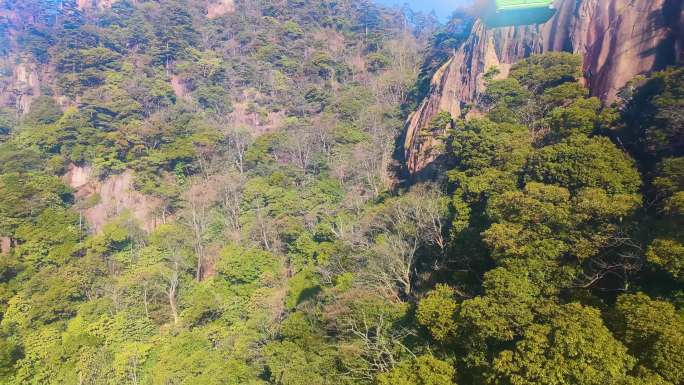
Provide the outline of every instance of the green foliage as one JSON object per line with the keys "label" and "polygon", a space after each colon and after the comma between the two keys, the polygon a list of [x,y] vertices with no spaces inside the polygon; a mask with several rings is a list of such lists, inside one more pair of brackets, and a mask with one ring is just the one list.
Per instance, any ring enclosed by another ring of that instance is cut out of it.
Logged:
{"label": "green foliage", "polygon": [[353,86],[344,90],[334,102],[334,108],[337,113],[339,113],[341,118],[348,121],[355,121],[366,106],[373,102],[373,96],[370,90],[366,88],[357,86]]}
{"label": "green foliage", "polygon": [[290,279],[289,284],[288,296],[285,303],[290,308],[294,308],[298,305],[309,300],[313,300],[316,295],[322,290],[318,281],[318,277],[310,270],[305,270],[296,274]]}
{"label": "green foliage", "polygon": [[648,261],[660,267],[671,274],[671,275],[680,280],[684,279],[684,260],[682,257],[684,254],[684,243],[681,238],[677,239],[666,239],[660,238],[656,239],[650,244],[646,254]]}
{"label": "green foliage", "polygon": [[89,265],[79,266],[72,266],[68,265],[60,268],[46,268],[32,276],[23,289],[9,301],[8,307],[3,319],[1,325],[17,325],[25,330],[29,328],[37,327],[47,324],[67,320],[75,315],[81,302],[86,299],[85,293],[93,276]]}
{"label": "green foliage", "polygon": [[[41,77],[41,95],[59,94],[59,102],[47,95],[35,98],[29,112],[18,122],[16,110],[0,111],[0,236],[10,255],[0,259],[0,340],[1,382],[11,384],[168,384],[361,383],[345,368],[364,368],[368,380],[379,372],[371,363],[381,349],[359,355],[360,363],[340,347],[360,347],[360,340],[347,326],[309,314],[329,298],[356,290],[356,273],[343,271],[328,274],[346,243],[340,239],[339,218],[358,220],[374,198],[386,192],[390,184],[381,161],[400,121],[399,106],[419,64],[418,50],[423,43],[399,22],[398,13],[369,4],[261,4],[258,11],[241,1],[222,17],[208,18],[216,6],[193,1],[117,2],[105,9],[74,12],[72,5],[51,0],[31,0],[11,9],[26,24],[20,29],[1,23],[15,43],[2,50],[9,62],[28,53],[53,70]],[[389,348],[398,361],[409,357],[402,325],[409,306],[375,301],[344,315],[358,326],[366,313],[384,337],[366,336]],[[75,167],[93,168],[92,178],[73,193],[56,177]],[[348,59],[358,54],[367,59],[368,68]],[[344,342],[325,333],[336,328]],[[131,172],[135,177],[133,187],[126,183]]]}
{"label": "green foliage", "polygon": [[[488,212],[490,217],[496,222],[484,235],[485,242],[489,244],[495,258],[514,256],[521,257],[528,257],[557,258],[561,256],[566,246],[558,241],[550,241],[546,239],[565,233],[570,225],[571,216],[570,209],[570,193],[566,188],[532,183],[525,186],[524,192],[507,192],[490,200]],[[540,249],[541,243],[545,246]]]}
{"label": "green foliage", "polygon": [[120,64],[119,61],[120,57],[116,52],[104,47],[96,47],[87,49],[75,50],[67,50],[59,52],[54,59],[58,70],[62,72],[83,72],[89,69],[103,70],[110,69],[118,69]]}
{"label": "green foliage", "polygon": [[531,96],[530,92],[515,78],[510,77],[505,79],[496,81],[489,81],[487,84],[487,88],[482,98],[482,103],[488,106],[498,106],[509,110],[522,107],[526,104]]}
{"label": "green foliage", "polygon": [[656,176],[652,182],[653,187],[657,190],[657,194],[663,197],[669,197],[684,190],[684,157],[680,157],[676,158],[665,158],[657,166]]}
{"label": "green foliage", "polygon": [[456,131],[452,144],[458,168],[469,176],[480,174],[491,168],[503,171],[516,171],[522,166],[532,149],[531,144],[531,138],[527,130],[524,126],[513,124],[500,124],[485,120],[474,120],[466,123],[465,127]]}
{"label": "green foliage", "polygon": [[210,279],[192,287],[188,291],[184,293],[181,299],[183,309],[180,315],[184,324],[190,327],[197,327],[222,319],[242,318],[242,314],[235,314],[242,310],[242,305],[239,300],[234,297],[237,295],[229,283],[219,279]]}
{"label": "green foliage", "polygon": [[533,180],[550,184],[556,184],[574,191],[584,187],[596,187],[604,189],[611,194],[634,193],[638,191],[642,182],[633,160],[625,153],[617,148],[609,139],[598,137],[590,138],[583,135],[575,135],[557,144],[546,147],[531,156],[525,168],[527,180]]}
{"label": "green foliage", "polygon": [[518,257],[556,259],[569,252],[582,259],[596,255],[601,249],[607,245],[619,230],[618,226],[622,219],[633,214],[640,204],[638,196],[633,194],[611,195],[600,189],[587,188],[579,191],[573,199],[566,188],[535,183],[531,183],[525,186],[524,192],[507,192],[490,200],[488,214],[496,223],[483,233],[483,239],[490,247],[494,258]]}
{"label": "green foliage", "polygon": [[601,101],[597,98],[591,98],[589,99],[577,99],[567,106],[559,107],[554,108],[549,114],[547,118],[548,124],[551,131],[550,136],[557,140],[562,139],[574,134],[583,134],[588,135],[593,133],[599,124],[599,114],[601,107]]}
{"label": "green foliage", "polygon": [[551,87],[557,86],[565,82],[572,82],[581,78],[582,57],[564,52],[553,52],[542,55],[534,55],[515,64],[511,69],[511,77],[517,79],[521,84],[530,89],[538,92]]}
{"label": "green foliage", "polygon": [[48,264],[59,266],[64,264],[72,258],[84,230],[78,228],[78,214],[59,208],[47,208],[37,217],[33,223],[25,223],[18,227],[14,237],[22,242],[16,253],[33,268],[39,269]]}
{"label": "green foliage", "polygon": [[654,370],[658,373],[665,379],[675,384],[684,381],[684,359],[682,359],[684,352],[684,333],[681,333],[681,326],[679,330],[673,331],[667,331],[657,339],[653,347],[653,357],[650,358]]}
{"label": "green foliage", "polygon": [[230,358],[225,350],[213,344],[210,335],[205,335],[200,331],[195,332],[186,332],[174,337],[168,337],[161,341],[161,345],[149,369],[150,384],[159,385],[172,383],[181,384],[204,384],[213,385],[226,384],[230,385],[247,384],[251,385],[264,384],[254,374],[253,370],[244,363]]}
{"label": "green foliage", "polygon": [[547,109],[567,106],[572,103],[578,103],[580,108],[588,104],[590,108],[595,103],[595,99],[585,100],[589,93],[588,89],[584,87],[578,82],[567,82],[558,86],[545,89],[541,95],[540,100]]}
{"label": "green foliage", "polygon": [[[271,344],[266,349],[267,365],[271,382],[278,382],[284,385],[305,385],[313,383],[326,385],[336,383],[335,376],[336,372],[333,352],[328,349],[318,341],[307,347],[290,341],[284,341]],[[310,339],[306,342],[313,342]]]}
{"label": "green foliage", "polygon": [[49,96],[40,96],[31,103],[29,111],[22,121],[23,124],[28,126],[37,125],[45,125],[55,123],[62,115],[62,111],[59,106],[53,98]]}
{"label": "green foliage", "polygon": [[673,383],[680,383],[684,378],[684,373],[681,369],[681,355],[684,350],[684,319],[669,302],[653,300],[644,294],[638,293],[634,295],[623,295],[619,297],[614,316],[614,323],[617,333],[633,355],[665,379]]}
{"label": "green foliage", "polygon": [[684,219],[684,167],[683,158],[665,158],[658,164],[651,183],[653,195],[658,201],[658,229],[646,252],[646,256],[649,262],[659,267],[681,282],[684,277],[684,238],[680,230]]}
{"label": "green foliage", "polygon": [[11,142],[9,142],[4,144],[0,145],[0,174],[5,174],[22,173],[32,171],[38,171],[45,168],[46,166],[44,158],[39,151],[33,148],[26,148],[20,147]]}
{"label": "green foliage", "polygon": [[597,310],[576,304],[570,304],[560,307],[548,325],[531,325],[524,333],[523,339],[516,343],[515,349],[502,352],[494,362],[491,377],[495,383],[512,384],[607,384],[615,383],[625,378],[634,365],[634,359],[628,355],[625,347],[615,340],[604,325]]}
{"label": "green foliage", "polygon": [[367,62],[366,65],[369,71],[373,72],[377,72],[386,68],[390,66],[390,58],[383,54],[384,53],[376,52],[369,55],[366,59]]}
{"label": "green foliage", "polygon": [[[368,385],[373,384],[569,384],[672,385],[682,383],[682,255],[681,70],[677,67],[634,82],[615,106],[607,109],[581,85],[581,58],[567,53],[538,54],[515,64],[506,80],[495,67],[483,75],[488,89],[461,118],[438,112],[420,138],[439,141],[446,151],[436,184],[394,185],[392,154],[397,132],[418,95],[428,92],[431,76],[468,33],[471,19],[460,14],[437,32],[431,16],[375,6],[371,1],[205,2],[196,0],[116,1],[107,8],[75,11],[70,2],[27,0],[6,9],[19,24],[0,21],[3,62],[38,66],[42,89],[23,118],[13,107],[0,110],[0,233],[4,255],[0,256],[0,384],[292,384]],[[75,192],[56,177],[69,171]],[[432,53],[422,64],[420,54],[432,42]],[[11,64],[0,69],[3,83],[11,73]],[[87,183],[77,171],[94,169]]]}
{"label": "green foliage", "polygon": [[218,264],[218,270],[219,274],[233,284],[246,285],[255,283],[261,279],[267,279],[268,275],[272,275],[276,274],[280,265],[277,257],[266,251],[258,249],[248,249],[237,246],[229,246],[222,251],[221,258]]}
{"label": "green foliage", "polygon": [[[485,117],[459,122],[451,137],[449,182],[451,187],[451,263],[469,272],[456,274],[450,284],[473,294],[457,304],[452,298],[454,289],[440,286],[419,302],[415,318],[428,329],[443,351],[457,355],[464,369],[459,376],[472,383],[528,384],[673,383],[680,381],[676,359],[666,360],[663,352],[678,353],[680,334],[660,329],[655,339],[645,331],[633,333],[647,338],[632,345],[624,340],[619,317],[607,317],[608,330],[595,309],[566,303],[574,297],[586,304],[600,304],[591,294],[613,298],[600,291],[622,281],[621,291],[636,287],[656,287],[672,301],[678,294],[681,272],[680,206],[680,182],[678,157],[667,157],[655,168],[646,157],[633,158],[601,134],[624,119],[613,108],[605,108],[578,83],[581,61],[569,54],[552,54],[529,58],[515,65],[508,79],[494,80],[488,75],[488,90],[476,106],[486,112]],[[649,275],[639,276],[641,265],[633,259],[646,258],[652,263],[648,270],[656,274],[669,273],[676,281],[654,284]],[[643,316],[644,324],[663,325],[665,321]],[[655,204],[642,209],[645,197]],[[610,269],[619,266],[623,273],[613,274]],[[651,350],[657,340],[661,354]],[[642,354],[634,350],[634,345],[649,352]],[[644,182],[638,169],[648,172]],[[639,242],[651,243],[647,250]]]}
{"label": "green foliage", "polygon": [[455,376],[455,370],[448,362],[442,361],[431,355],[424,355],[416,358],[415,361],[402,362],[390,372],[381,374],[378,378],[377,384],[382,385],[452,385],[456,383],[452,380]]}
{"label": "green foliage", "polygon": [[11,133],[14,129],[17,124],[16,120],[16,116],[9,110],[0,108],[0,143],[6,141]]}
{"label": "green foliage", "polygon": [[[485,295],[464,301],[461,305],[457,317],[457,322],[468,340],[475,341],[485,341],[493,339],[501,341],[512,341],[519,337],[533,321],[536,312],[543,310],[543,302],[540,297],[540,289],[530,277],[523,275],[525,271],[517,271],[500,268],[488,272],[485,277]],[[476,352],[468,353],[474,356]]]}
{"label": "green foliage", "polygon": [[437,285],[435,289],[428,293],[428,295],[419,302],[416,313],[416,320],[423,326],[427,328],[434,339],[438,341],[446,341],[449,336],[455,331],[456,327],[455,315],[459,305],[454,301],[455,290],[449,286],[441,284]]}
{"label": "green foliage", "polygon": [[290,21],[285,22],[282,27],[285,34],[287,36],[294,39],[301,38],[304,33],[304,32],[300,25],[295,22],[290,20]]}
{"label": "green foliage", "polygon": [[6,380],[13,374],[14,365],[23,355],[22,349],[19,342],[16,337],[9,336],[4,334],[0,336],[0,379]]}
{"label": "green foliage", "polygon": [[51,206],[59,206],[64,205],[70,200],[70,190],[56,177],[33,173],[23,174],[12,173],[0,175],[0,194],[3,198],[0,203],[0,232],[11,236],[21,224],[33,219],[43,210]]}
{"label": "green foliage", "polygon": [[622,114],[620,136],[626,141],[633,152],[640,155],[650,162],[661,157],[681,156],[684,149],[682,127],[684,127],[684,110],[683,106],[684,94],[684,70],[680,68],[672,68],[664,71],[655,73],[646,79],[626,87],[633,90],[630,94],[623,95],[625,104]]}
{"label": "green foliage", "polygon": [[444,131],[451,129],[453,119],[450,113],[445,111],[441,111],[430,121],[426,129],[427,131],[420,133],[426,136],[435,135]]}

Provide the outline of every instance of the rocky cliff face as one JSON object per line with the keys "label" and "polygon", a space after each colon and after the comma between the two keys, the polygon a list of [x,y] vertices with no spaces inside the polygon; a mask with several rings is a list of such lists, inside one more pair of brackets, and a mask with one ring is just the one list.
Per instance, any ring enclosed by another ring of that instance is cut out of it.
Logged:
{"label": "rocky cliff face", "polygon": [[101,231],[105,225],[115,218],[125,213],[129,213],[142,229],[149,232],[153,230],[167,219],[160,200],[143,194],[134,188],[134,172],[128,171],[102,179],[95,176],[91,166],[79,166],[72,164],[62,178],[67,185],[74,189],[78,209],[83,215],[89,226],[90,230],[96,233]]}
{"label": "rocky cliff face", "polygon": [[44,74],[44,70],[34,63],[22,57],[20,58],[0,58],[0,69],[5,69],[0,75],[0,106],[8,106],[13,108],[20,114],[27,112],[33,99],[40,95],[42,79]]}
{"label": "rocky cliff face", "polygon": [[584,56],[584,77],[593,94],[608,102],[614,100],[620,88],[636,75],[648,73],[682,61],[684,40],[682,27],[684,23],[681,0],[556,0],[557,13],[549,22],[539,26],[525,26],[488,29],[479,21],[475,23],[467,40],[433,76],[430,92],[418,109],[408,119],[404,144],[404,160],[407,171],[412,175],[428,171],[441,154],[443,145],[437,135],[420,135],[433,117],[441,111],[448,111],[454,116],[461,116],[466,105],[475,101],[484,88],[483,75],[489,68],[498,67],[501,77],[506,76],[513,63],[532,54],[553,51],[570,51]]}
{"label": "rocky cliff face", "polygon": [[76,0],[78,8],[83,10],[86,9],[98,8],[101,9],[110,8],[116,0]]}

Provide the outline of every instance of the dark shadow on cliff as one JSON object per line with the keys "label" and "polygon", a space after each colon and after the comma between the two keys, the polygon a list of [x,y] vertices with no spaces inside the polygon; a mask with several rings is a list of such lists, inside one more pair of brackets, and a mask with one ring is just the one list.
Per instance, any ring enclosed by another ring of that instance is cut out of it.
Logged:
{"label": "dark shadow on cliff", "polygon": [[406,161],[404,144],[405,144],[408,127],[405,123],[400,134],[395,137],[394,150],[392,156],[393,161],[389,172],[394,176],[395,182],[395,189],[403,189],[409,186],[408,179],[410,178],[410,174],[406,165]]}
{"label": "dark shadow on cliff", "polygon": [[446,171],[453,167],[452,162],[452,158],[449,150],[442,154],[419,171],[419,172],[411,174],[406,166],[403,143],[407,131],[405,130],[397,139],[396,147],[394,157],[394,166],[391,171],[396,177],[396,182],[395,189],[400,190],[409,189],[413,184],[424,182],[429,182],[439,184],[446,182]]}
{"label": "dark shadow on cliff", "polygon": [[684,45],[684,35],[680,21],[682,16],[682,0],[667,0],[664,5],[662,11],[654,11],[648,17],[649,22],[658,27],[657,22],[663,20],[666,28],[670,31],[669,36],[660,43],[657,47],[640,53],[640,58],[655,56],[655,65],[654,71],[661,70],[669,66],[679,64],[682,59],[682,48]]}
{"label": "dark shadow on cliff", "polygon": [[449,155],[451,151],[446,151],[445,153],[440,155],[426,166],[418,172],[409,176],[409,180],[411,184],[422,182],[431,182],[441,184],[447,180],[446,172],[453,167],[450,165],[452,157]]}

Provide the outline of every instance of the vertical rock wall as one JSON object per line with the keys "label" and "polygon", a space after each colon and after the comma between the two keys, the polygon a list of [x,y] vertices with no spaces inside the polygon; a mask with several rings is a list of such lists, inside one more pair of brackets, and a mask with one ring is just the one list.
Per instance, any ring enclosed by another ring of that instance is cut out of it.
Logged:
{"label": "vertical rock wall", "polygon": [[63,181],[75,190],[75,195],[77,199],[77,204],[89,226],[90,230],[96,233],[101,231],[105,225],[118,216],[127,213],[134,219],[143,230],[150,232],[166,220],[160,212],[162,204],[161,200],[143,194],[134,188],[134,173],[129,171],[116,175],[111,175],[101,180],[94,175],[93,169],[89,166],[79,166],[71,164],[66,174],[62,176]]}

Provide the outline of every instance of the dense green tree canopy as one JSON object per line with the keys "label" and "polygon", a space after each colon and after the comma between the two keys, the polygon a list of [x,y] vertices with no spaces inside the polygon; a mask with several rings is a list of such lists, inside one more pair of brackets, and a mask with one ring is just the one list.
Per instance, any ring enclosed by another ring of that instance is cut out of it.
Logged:
{"label": "dense green tree canopy", "polygon": [[634,359],[627,354],[626,348],[617,341],[603,324],[598,311],[575,304],[568,304],[558,309],[546,325],[531,325],[524,333],[523,337],[516,345],[515,349],[503,351],[494,361],[492,377],[495,383],[508,384],[605,384],[620,383],[634,364]]}
{"label": "dense green tree canopy", "polygon": [[428,91],[432,76],[462,41],[474,20],[459,12],[443,27],[430,16],[369,1],[329,0],[183,0],[91,2],[68,0],[0,1],[0,228],[0,384],[183,385],[209,384],[288,385],[676,385],[684,383],[684,215],[684,167],[681,136],[682,70],[676,67],[633,80],[610,107],[583,86],[581,57],[568,53],[537,54],[514,64],[505,78],[499,68],[486,68],[483,91],[461,117],[438,110],[417,135],[442,143],[434,180],[400,180],[396,144],[409,113]]}

